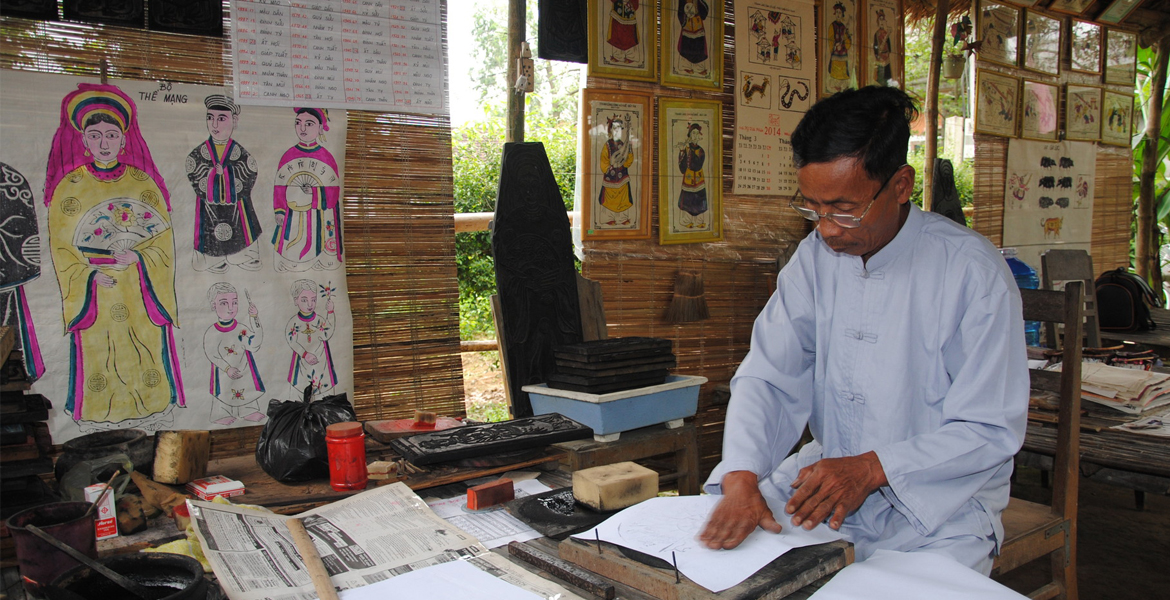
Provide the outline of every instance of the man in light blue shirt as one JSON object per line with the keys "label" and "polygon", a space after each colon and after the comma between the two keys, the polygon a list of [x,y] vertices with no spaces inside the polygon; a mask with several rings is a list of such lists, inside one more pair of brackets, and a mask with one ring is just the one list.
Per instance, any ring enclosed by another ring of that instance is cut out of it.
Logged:
{"label": "man in light blue shirt", "polygon": [[[777,511],[784,510],[793,526],[811,528],[824,521],[854,543],[860,561],[877,549],[941,552],[987,575],[1004,533],[999,516],[1007,504],[1012,461],[1024,438],[1029,390],[1020,296],[1009,269],[997,250],[982,236],[909,203],[915,172],[906,162],[910,122],[916,113],[912,101],[900,89],[871,87],[838,93],[812,107],[791,136],[799,189],[790,206],[817,225],[778,276],[776,291],[754,323],[750,351],[731,382],[732,397],[726,420],[722,460],[705,484],[706,491],[724,495],[699,538],[710,548],[733,548],[758,526],[775,533],[781,529]],[[815,440],[787,457],[807,423]]]}

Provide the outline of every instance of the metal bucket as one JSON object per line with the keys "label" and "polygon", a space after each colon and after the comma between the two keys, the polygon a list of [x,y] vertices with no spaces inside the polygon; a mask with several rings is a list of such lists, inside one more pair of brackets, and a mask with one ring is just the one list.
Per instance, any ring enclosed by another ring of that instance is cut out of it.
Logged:
{"label": "metal bucket", "polygon": [[[197,560],[183,555],[164,553],[137,553],[116,555],[100,560],[103,565],[145,587],[153,593],[150,600],[205,600],[208,595],[208,584],[203,575],[203,568]],[[86,566],[78,566],[59,576],[43,590],[48,600],[122,600],[133,597],[130,593]]]}
{"label": "metal bucket", "polygon": [[11,516],[6,523],[14,540],[19,568],[26,591],[37,596],[43,595],[43,588],[58,575],[80,564],[79,562],[37,537],[25,528],[29,525],[34,525],[64,543],[93,558],[97,557],[95,534],[95,514],[85,515],[92,503],[86,502],[55,502],[27,509]]}

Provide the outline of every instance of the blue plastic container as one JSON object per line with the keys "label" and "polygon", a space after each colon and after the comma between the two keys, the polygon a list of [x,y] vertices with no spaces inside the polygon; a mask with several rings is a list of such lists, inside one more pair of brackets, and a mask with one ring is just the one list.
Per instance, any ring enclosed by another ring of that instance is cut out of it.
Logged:
{"label": "blue plastic container", "polygon": [[523,390],[528,392],[534,414],[558,413],[592,428],[596,436],[612,434],[693,416],[696,412],[699,387],[707,381],[706,377],[670,375],[664,384],[603,394],[594,394],[549,388],[544,384],[523,386]]}
{"label": "blue plastic container", "polygon": [[[1039,289],[1039,279],[1035,270],[1018,258],[1016,248],[1003,248],[1001,253],[1010,267],[1018,287],[1022,289]],[[1028,346],[1040,346],[1040,323],[1036,321],[1025,321],[1025,338]]]}

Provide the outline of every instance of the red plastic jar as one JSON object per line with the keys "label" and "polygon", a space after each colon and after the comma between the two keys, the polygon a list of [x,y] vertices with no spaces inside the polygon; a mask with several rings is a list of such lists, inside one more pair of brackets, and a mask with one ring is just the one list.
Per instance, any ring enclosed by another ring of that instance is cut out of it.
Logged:
{"label": "red plastic jar", "polygon": [[330,476],[330,485],[335,491],[364,490],[368,481],[365,447],[365,437],[362,424],[358,422],[343,422],[330,425],[326,428],[326,437]]}

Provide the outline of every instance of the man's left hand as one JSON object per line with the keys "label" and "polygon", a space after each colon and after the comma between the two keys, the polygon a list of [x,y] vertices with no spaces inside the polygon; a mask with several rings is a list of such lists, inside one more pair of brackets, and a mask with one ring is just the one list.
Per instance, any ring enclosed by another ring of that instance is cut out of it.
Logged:
{"label": "man's left hand", "polygon": [[859,456],[823,459],[801,470],[791,485],[797,489],[786,506],[786,512],[792,515],[792,523],[810,530],[832,515],[829,526],[834,529],[839,529],[847,515],[858,509],[872,492],[888,483],[884,471],[876,454],[872,451]]}

